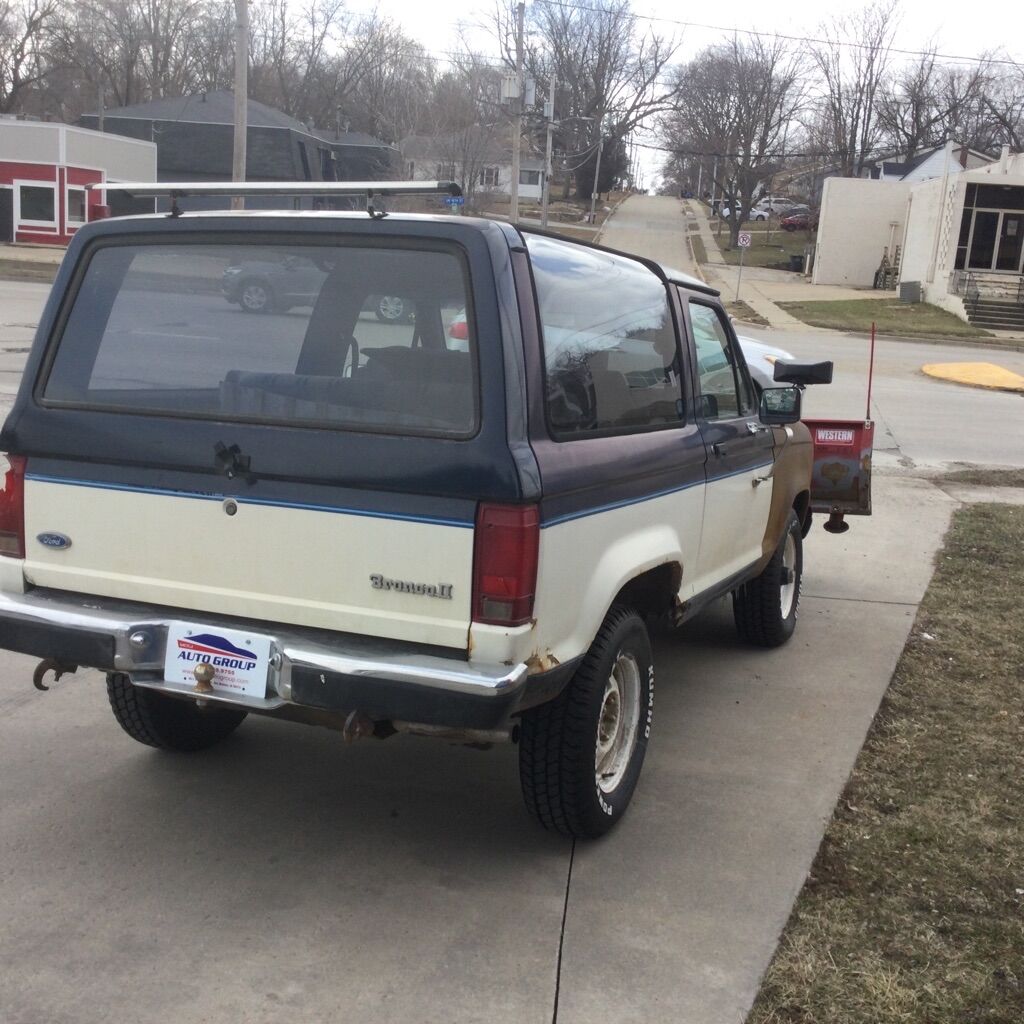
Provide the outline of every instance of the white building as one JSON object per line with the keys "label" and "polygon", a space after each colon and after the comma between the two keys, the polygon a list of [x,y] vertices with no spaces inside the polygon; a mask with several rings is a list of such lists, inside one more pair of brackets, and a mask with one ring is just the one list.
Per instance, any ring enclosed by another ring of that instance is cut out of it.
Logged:
{"label": "white building", "polygon": [[988,165],[914,185],[907,201],[900,284],[920,288],[921,298],[982,326],[1024,328],[1024,154],[1011,155],[1005,146],[1001,157]]}
{"label": "white building", "polygon": [[[404,177],[416,180],[453,180],[459,183],[467,195],[482,192],[510,194],[512,178],[511,143],[506,134],[491,126],[478,126],[459,132],[438,136],[415,135],[403,139],[398,145]],[[544,159],[531,152],[524,143],[520,162],[519,193],[521,198],[540,200],[542,195]]]}
{"label": "white building", "polygon": [[919,151],[912,160],[900,163],[882,159],[869,168],[861,178],[828,177],[824,180],[818,226],[812,283],[871,288],[884,256],[892,263],[898,257],[902,266],[908,256],[905,237],[912,192],[926,181],[957,180],[962,175],[987,166],[991,158],[958,144],[948,142],[945,146]]}
{"label": "white building", "polygon": [[990,162],[991,157],[962,145],[954,144],[919,149],[910,160],[902,160],[892,157],[878,160],[865,169],[862,176],[873,180],[915,182],[941,177],[944,172],[953,173],[982,166]]}

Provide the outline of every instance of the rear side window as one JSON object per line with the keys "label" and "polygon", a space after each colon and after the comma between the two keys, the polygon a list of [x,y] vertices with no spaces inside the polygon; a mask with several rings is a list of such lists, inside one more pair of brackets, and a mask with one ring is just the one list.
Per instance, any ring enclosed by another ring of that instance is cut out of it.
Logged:
{"label": "rear side window", "polygon": [[163,244],[101,247],[92,256],[61,335],[42,395],[44,403],[219,419],[281,422],[400,433],[469,437],[476,429],[475,341],[463,260],[453,251],[369,247]]}
{"label": "rear side window", "polygon": [[526,235],[536,285],[544,348],[548,423],[555,438],[581,437],[597,432],[620,433],[678,425],[684,417],[679,351],[666,287],[652,272],[634,260],[542,236]]}

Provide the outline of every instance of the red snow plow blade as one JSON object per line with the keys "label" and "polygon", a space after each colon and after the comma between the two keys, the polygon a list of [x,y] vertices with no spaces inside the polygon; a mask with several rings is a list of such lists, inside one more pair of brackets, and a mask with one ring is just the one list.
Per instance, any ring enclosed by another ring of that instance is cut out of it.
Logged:
{"label": "red snow plow blade", "polygon": [[830,515],[824,530],[833,533],[842,533],[850,528],[844,520],[844,515],[871,515],[871,465],[873,445],[874,423],[870,420],[841,420],[807,419],[803,421],[811,433],[813,444],[813,464],[811,486],[811,511]]}

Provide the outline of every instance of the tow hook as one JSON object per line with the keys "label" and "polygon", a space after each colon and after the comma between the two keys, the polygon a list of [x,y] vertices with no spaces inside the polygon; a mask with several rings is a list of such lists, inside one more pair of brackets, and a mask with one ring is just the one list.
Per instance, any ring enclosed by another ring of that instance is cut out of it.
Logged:
{"label": "tow hook", "polygon": [[47,672],[54,671],[54,682],[59,681],[63,674],[77,672],[78,665],[59,661],[52,658],[48,658],[41,661],[34,670],[32,679],[34,687],[41,691],[48,691],[49,687],[43,681]]}

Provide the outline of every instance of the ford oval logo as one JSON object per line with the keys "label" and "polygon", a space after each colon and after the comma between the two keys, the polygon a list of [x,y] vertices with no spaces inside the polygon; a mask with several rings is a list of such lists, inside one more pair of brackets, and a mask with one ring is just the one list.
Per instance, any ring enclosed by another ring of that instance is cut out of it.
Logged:
{"label": "ford oval logo", "polygon": [[63,534],[54,532],[45,532],[37,535],[37,540],[43,545],[49,548],[58,549],[66,549],[70,547],[72,542],[70,538]]}

